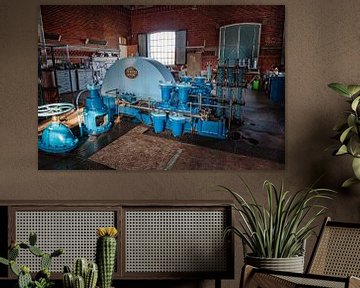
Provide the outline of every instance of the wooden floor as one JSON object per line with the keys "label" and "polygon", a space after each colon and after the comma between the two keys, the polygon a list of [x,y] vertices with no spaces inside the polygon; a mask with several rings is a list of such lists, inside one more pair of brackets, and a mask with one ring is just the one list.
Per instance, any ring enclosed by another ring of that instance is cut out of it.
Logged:
{"label": "wooden floor", "polygon": [[[266,95],[248,89],[245,95],[244,122],[242,126],[236,124],[232,125],[232,131],[229,139],[221,140],[195,135],[185,134],[178,139],[173,138],[169,130],[160,134],[155,134],[151,128],[133,122],[129,119],[125,119],[120,123],[114,125],[110,131],[101,135],[81,138],[79,147],[72,152],[62,155],[53,155],[39,151],[38,166],[40,170],[95,170],[99,169],[134,170],[231,170],[254,169],[284,169],[285,157],[285,128],[284,107],[271,103]],[[70,101],[75,95],[65,95],[66,100]],[[75,129],[74,134],[80,134]]]}

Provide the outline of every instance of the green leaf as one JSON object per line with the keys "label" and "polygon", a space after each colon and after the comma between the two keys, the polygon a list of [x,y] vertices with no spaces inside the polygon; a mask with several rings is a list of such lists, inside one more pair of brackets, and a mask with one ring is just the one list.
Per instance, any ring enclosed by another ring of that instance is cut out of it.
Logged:
{"label": "green leaf", "polygon": [[343,155],[348,153],[348,150],[346,145],[342,145],[338,150],[336,153],[336,155]]}
{"label": "green leaf", "polygon": [[352,165],[353,170],[355,175],[357,178],[358,179],[360,180],[360,158],[355,157],[353,160]]}
{"label": "green leaf", "polygon": [[359,96],[357,97],[353,100],[353,101],[351,105],[352,110],[355,111],[356,111],[357,108],[359,104],[360,98],[360,96]]}
{"label": "green leaf", "polygon": [[342,187],[347,188],[353,185],[358,184],[360,183],[360,180],[355,177],[352,177],[343,182]]}
{"label": "green leaf", "polygon": [[359,92],[360,94],[360,85],[356,85],[352,84],[354,85],[349,85],[347,86],[347,90],[350,96],[354,96],[358,94]]}
{"label": "green leaf", "polygon": [[349,127],[341,134],[340,138],[341,144],[342,142],[343,144],[346,139],[349,133],[353,127]]}
{"label": "green leaf", "polygon": [[349,127],[354,126],[355,126],[356,122],[356,116],[352,113],[350,114],[349,115],[347,119],[347,123]]}
{"label": "green leaf", "polygon": [[338,93],[339,94],[346,97],[350,98],[351,96],[346,85],[339,83],[330,83],[332,84],[328,84],[328,87],[332,89]]}
{"label": "green leaf", "polygon": [[348,145],[347,144],[348,150],[352,156],[356,157],[360,157],[360,140],[359,136],[355,135],[353,135],[350,139]]}

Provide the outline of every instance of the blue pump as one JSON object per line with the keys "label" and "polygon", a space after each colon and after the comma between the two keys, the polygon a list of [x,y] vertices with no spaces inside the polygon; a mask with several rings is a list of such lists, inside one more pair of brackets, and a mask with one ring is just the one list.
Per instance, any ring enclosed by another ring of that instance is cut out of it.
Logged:
{"label": "blue pump", "polygon": [[110,119],[109,108],[105,105],[103,100],[98,91],[100,89],[100,85],[87,85],[87,89],[89,90],[90,94],[86,99],[85,107],[83,111],[84,119],[85,131],[90,135],[97,135],[106,132],[110,129],[111,125]]}
{"label": "blue pump", "polygon": [[180,111],[188,111],[189,109],[188,104],[187,106],[188,100],[188,95],[192,87],[190,84],[180,83],[181,84],[177,84],[176,86],[178,93],[178,102],[177,109]]}
{"label": "blue pump", "polygon": [[160,83],[161,93],[161,97],[162,101],[158,105],[159,108],[170,109],[171,107],[170,102],[171,98],[171,94],[174,88],[174,84],[170,82],[166,82],[164,83]]}
{"label": "blue pump", "polygon": [[179,137],[183,134],[185,122],[185,117],[181,115],[175,115],[177,114],[169,116],[169,120],[171,124],[171,130],[174,137]]}
{"label": "blue pump", "polygon": [[165,130],[165,126],[167,117],[167,115],[165,112],[159,111],[155,111],[151,113],[151,117],[153,122],[154,128],[154,132],[156,133],[160,133],[164,131]]}

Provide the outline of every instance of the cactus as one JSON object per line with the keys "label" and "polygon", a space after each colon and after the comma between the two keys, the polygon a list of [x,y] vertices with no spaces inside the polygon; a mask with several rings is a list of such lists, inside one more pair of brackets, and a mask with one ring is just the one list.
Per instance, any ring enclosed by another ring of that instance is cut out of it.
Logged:
{"label": "cactus", "polygon": [[49,268],[45,268],[41,270],[35,275],[35,280],[40,281],[42,279],[50,280],[49,279],[51,274],[49,270],[47,269]]}
{"label": "cactus", "polygon": [[29,268],[25,266],[26,267],[22,267],[22,269],[19,275],[18,282],[18,284],[19,288],[29,288],[32,282],[32,279],[30,273]]}
{"label": "cactus", "polygon": [[41,257],[42,257],[44,253],[37,247],[35,246],[29,246],[29,248],[28,248],[31,253],[36,256]]}
{"label": "cactus", "polygon": [[45,268],[49,269],[51,264],[52,258],[50,254],[44,253],[42,257],[41,258],[41,264],[40,262],[41,269],[45,269]]}
{"label": "cactus", "polygon": [[64,250],[62,249],[59,249],[55,250],[55,251],[51,253],[51,257],[57,257],[64,253]]}
{"label": "cactus", "polygon": [[74,277],[73,286],[75,288],[85,288],[85,285],[84,280],[82,276],[77,275],[77,276]]}
{"label": "cactus", "polygon": [[99,271],[99,282],[101,288],[110,288],[111,286],[112,276],[114,269],[116,254],[116,238],[117,232],[116,228],[112,227],[108,227],[106,228],[98,228],[97,233],[99,237],[97,240],[96,254],[96,258]]}
{"label": "cactus", "polygon": [[86,273],[88,267],[88,263],[86,258],[78,258],[75,262],[74,268],[74,272],[75,276],[80,276],[84,279],[85,279]]}
{"label": "cactus", "polygon": [[19,246],[16,245],[16,246],[8,251],[8,254],[9,260],[13,260],[15,261],[19,254]]}
{"label": "cactus", "polygon": [[31,246],[35,246],[37,241],[37,237],[36,233],[32,232],[31,232],[29,236],[29,243]]}
{"label": "cactus", "polygon": [[15,261],[13,260],[12,260],[9,262],[10,266],[10,267],[12,271],[15,275],[19,276],[19,275],[21,271],[19,267],[17,266]]}
{"label": "cactus", "polygon": [[87,273],[86,271],[85,284],[85,288],[95,288],[96,286],[97,281],[98,277],[98,267],[96,263],[89,263]]}
{"label": "cactus", "polygon": [[63,273],[71,273],[71,268],[69,266],[65,265],[63,269]]}
{"label": "cactus", "polygon": [[68,273],[64,273],[62,279],[63,283],[63,287],[66,288],[73,288],[74,286],[74,277],[72,273],[66,272]]}
{"label": "cactus", "polygon": [[[0,257],[0,263],[6,265],[10,266],[10,268],[15,275],[18,276],[18,284],[19,288],[27,288],[31,287],[42,288],[47,288],[52,286],[53,282],[50,281],[50,273],[49,268],[51,264],[52,258],[59,256],[63,253],[63,249],[59,249],[50,254],[45,253],[35,246],[37,237],[35,233],[31,233],[29,237],[29,244],[23,242],[17,243],[15,241],[11,241],[8,253],[8,259]],[[41,270],[35,275],[35,281],[32,280],[29,267],[25,266],[19,267],[16,262],[20,249],[28,250],[29,252],[38,257],[41,257],[41,264],[40,262]]]}
{"label": "cactus", "polygon": [[74,264],[74,272],[72,273],[69,266],[64,266],[63,281],[63,287],[66,288],[95,288],[96,286],[98,275],[98,269],[95,263],[88,263],[87,258],[77,258]]}

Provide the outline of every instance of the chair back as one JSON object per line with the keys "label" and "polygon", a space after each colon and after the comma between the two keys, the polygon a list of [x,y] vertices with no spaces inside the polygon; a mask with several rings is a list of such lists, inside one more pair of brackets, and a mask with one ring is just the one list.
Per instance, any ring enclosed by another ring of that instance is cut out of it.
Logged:
{"label": "chair back", "polygon": [[360,277],[360,223],[351,223],[333,222],[330,218],[326,218],[321,230],[321,232],[310,260],[307,272],[312,274],[344,277],[353,276]]}

